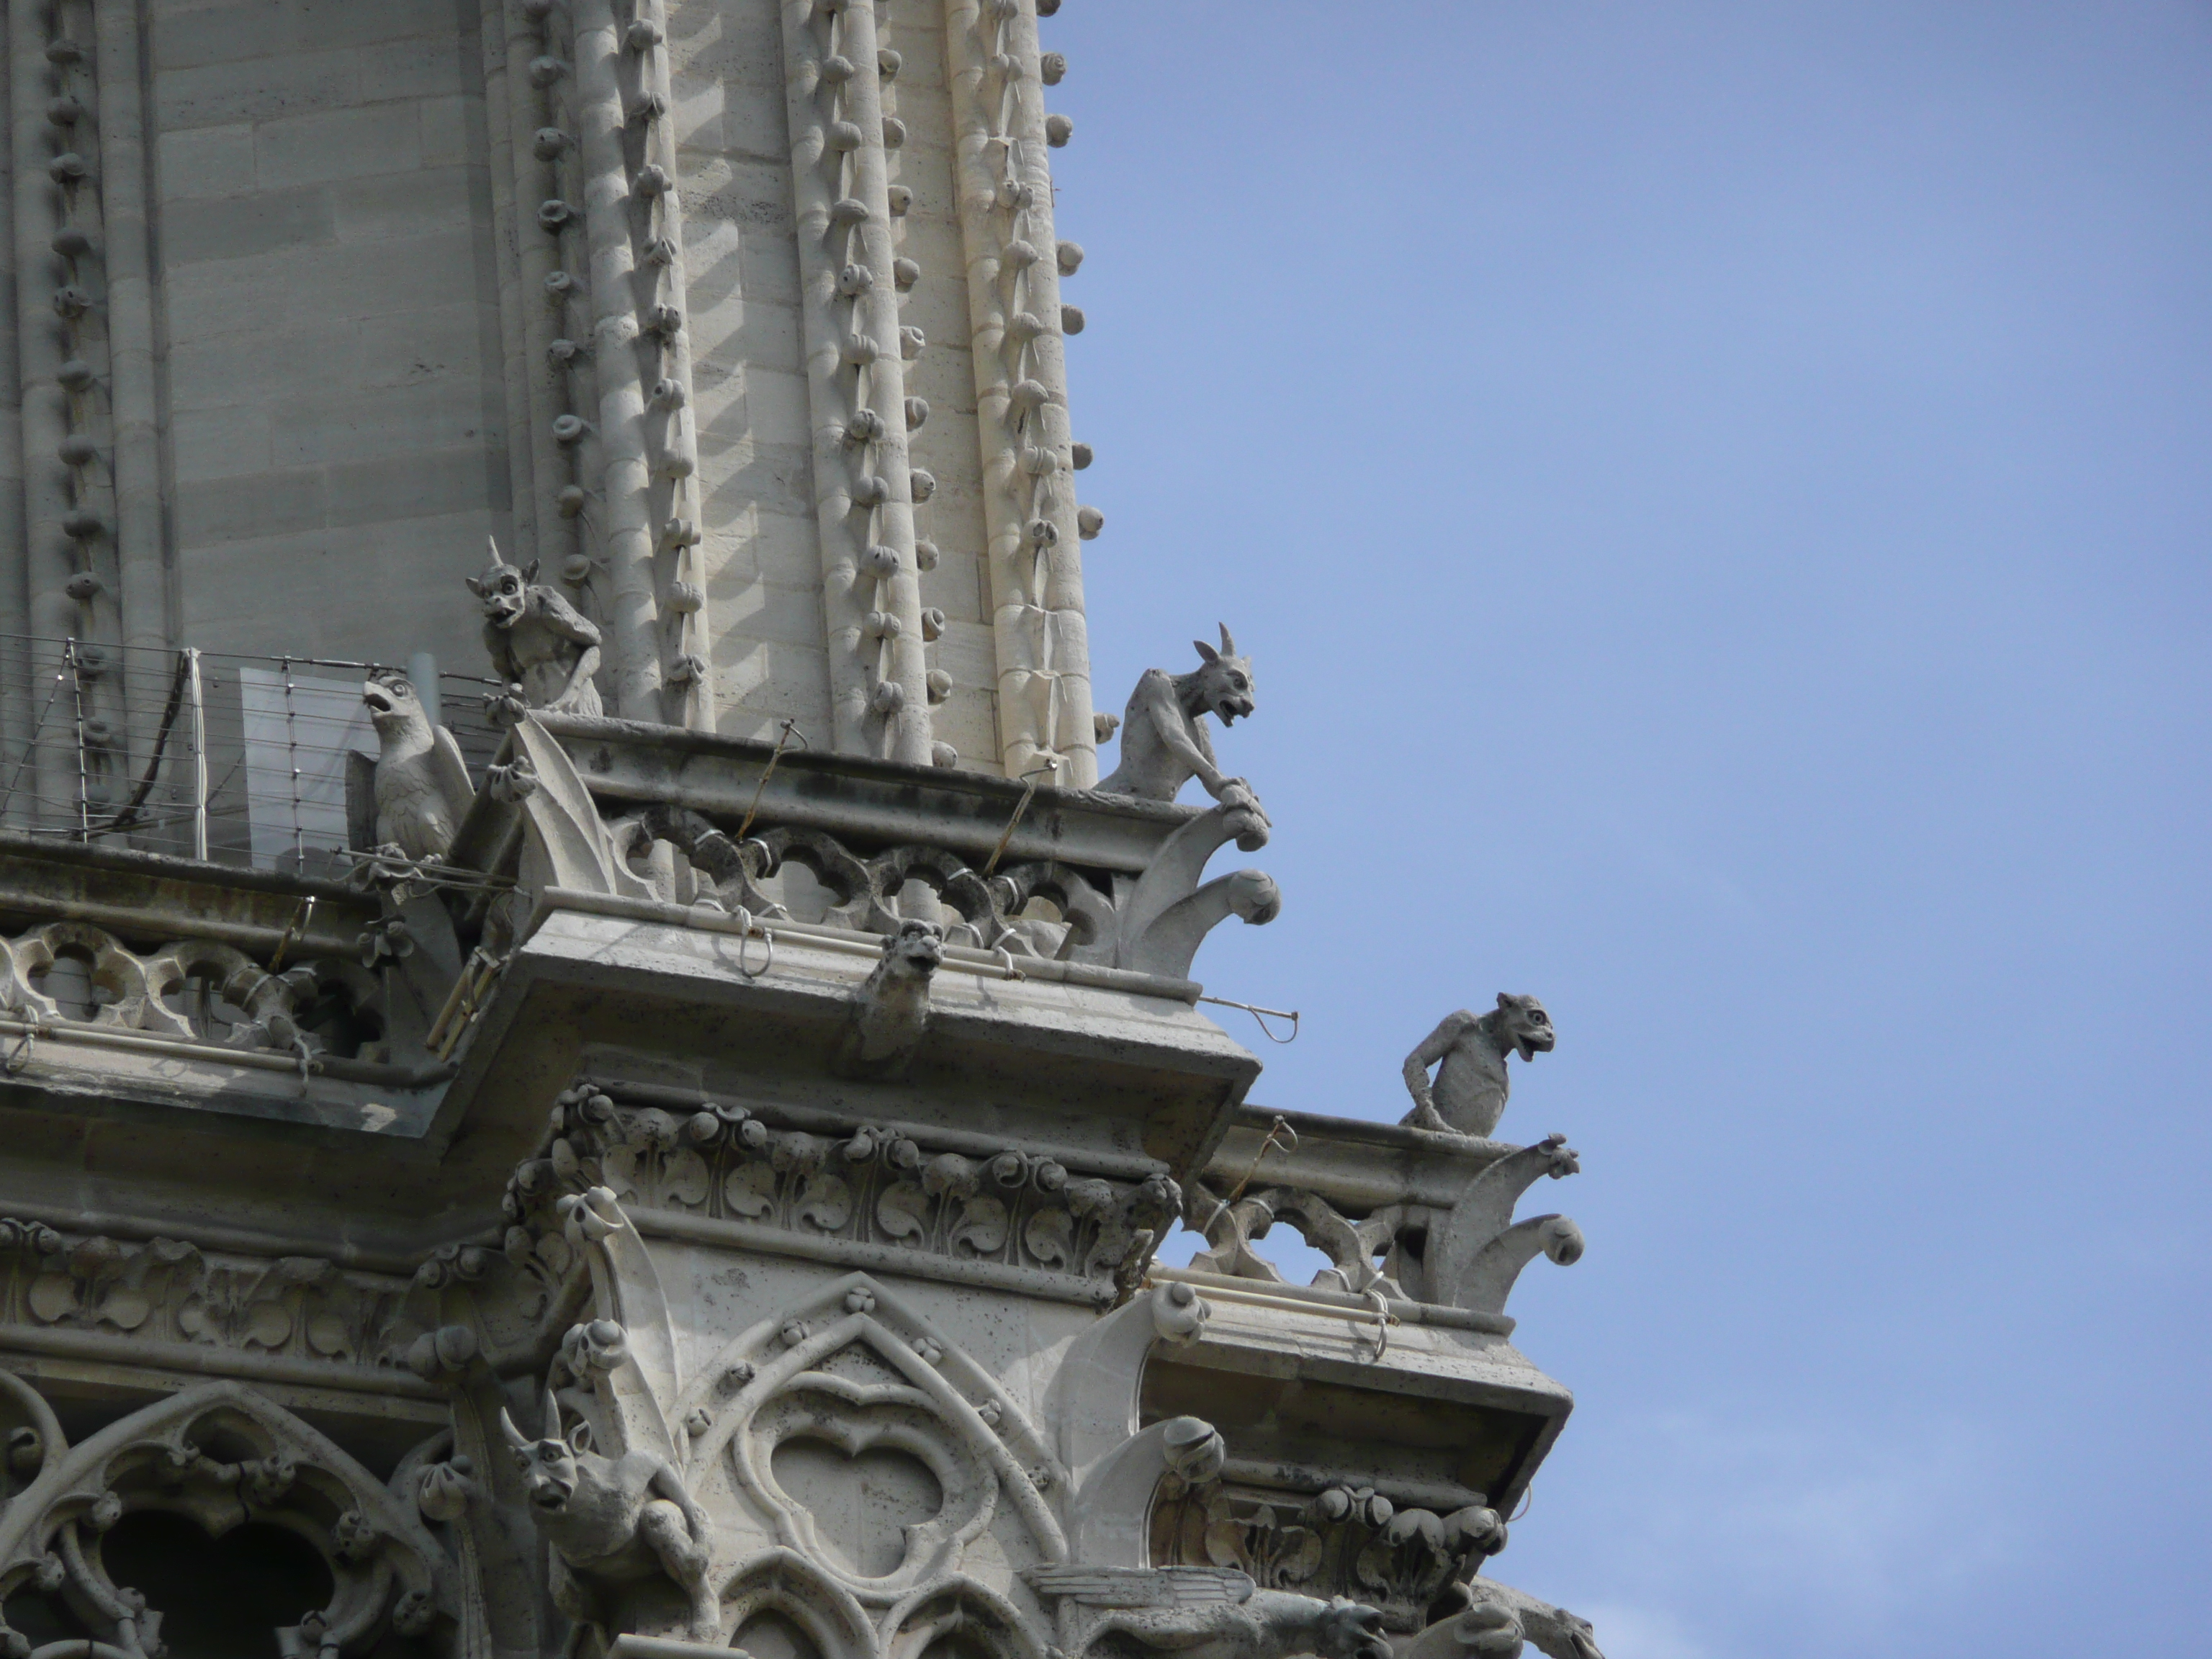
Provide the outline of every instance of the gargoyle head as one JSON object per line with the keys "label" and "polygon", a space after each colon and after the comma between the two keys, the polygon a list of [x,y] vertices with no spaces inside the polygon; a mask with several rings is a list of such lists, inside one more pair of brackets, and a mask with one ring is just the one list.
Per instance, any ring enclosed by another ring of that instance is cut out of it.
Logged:
{"label": "gargoyle head", "polygon": [[392,671],[376,671],[363,683],[362,699],[369,712],[371,721],[381,739],[398,736],[417,726],[428,726],[428,719],[416,690],[408,676]]}
{"label": "gargoyle head", "polygon": [[1546,1010],[1534,996],[1501,994],[1498,995],[1496,1009],[1486,1020],[1501,1051],[1517,1051],[1523,1061],[1530,1060],[1535,1053],[1552,1051],[1555,1043],[1555,1032]]}
{"label": "gargoyle head", "polygon": [[1313,1651],[1323,1659],[1390,1659],[1393,1650],[1383,1629],[1383,1615],[1379,1609],[1339,1596],[1333,1597],[1316,1621]]}
{"label": "gargoyle head", "polygon": [[488,623],[502,628],[512,627],[524,611],[526,589],[538,574],[538,562],[533,560],[528,566],[519,568],[505,562],[494,539],[489,543],[489,561],[482,578],[465,578],[465,586],[478,598]]}
{"label": "gargoyle head", "polygon": [[520,1433],[504,1408],[501,1414],[501,1429],[512,1450],[523,1479],[526,1498],[533,1511],[544,1516],[563,1514],[580,1481],[580,1465],[577,1453],[559,1434],[559,1408],[550,1387],[545,1390],[544,1404],[545,1425],[552,1432],[547,1437],[532,1442]]}
{"label": "gargoyle head", "polygon": [[1194,713],[1210,711],[1227,726],[1237,718],[1251,716],[1255,708],[1255,689],[1249,659],[1238,654],[1226,624],[1218,624],[1222,647],[1218,652],[1202,641],[1193,641],[1202,660],[1201,667],[1192,675],[1182,677],[1187,690],[1184,702]]}
{"label": "gargoyle head", "polygon": [[918,920],[902,921],[898,933],[885,939],[883,968],[889,976],[925,980],[934,974],[944,960],[942,930],[935,924]]}

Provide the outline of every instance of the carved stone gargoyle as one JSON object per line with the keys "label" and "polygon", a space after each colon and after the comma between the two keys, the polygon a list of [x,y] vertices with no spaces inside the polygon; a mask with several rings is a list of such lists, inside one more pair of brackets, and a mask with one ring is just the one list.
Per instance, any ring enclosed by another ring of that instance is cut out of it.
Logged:
{"label": "carved stone gargoyle", "polygon": [[1255,688],[1249,659],[1237,653],[1226,624],[1220,624],[1220,652],[1199,641],[1194,643],[1202,660],[1200,669],[1176,677],[1158,668],[1146,671],[1130,696],[1121,740],[1121,759],[1115,771],[1097,786],[1100,793],[1172,802],[1185,782],[1195,775],[1209,793],[1227,805],[1237,793],[1256,811],[1258,804],[1242,780],[1221,773],[1202,717],[1211,712],[1226,726],[1255,711]]}
{"label": "carved stone gargoyle", "polygon": [[927,1031],[932,979],[943,961],[942,930],[934,923],[909,919],[883,942],[883,956],[851,1000],[833,1059],[833,1068],[841,1077],[884,1079],[902,1072],[916,1053]]}
{"label": "carved stone gargoyle", "polygon": [[1406,1659],[1519,1659],[1528,1644],[1549,1659],[1604,1659],[1589,1620],[1492,1579],[1478,1576],[1455,1588],[1465,1596],[1465,1607],[1425,1629],[1406,1650]]}
{"label": "carved stone gargoyle", "polygon": [[488,711],[496,722],[507,725],[528,708],[597,716],[603,709],[593,679],[600,661],[600,631],[553,587],[536,582],[537,562],[520,568],[506,562],[493,540],[483,576],[463,579],[483,610],[483,640],[494,669],[508,690],[491,696]]}
{"label": "carved stone gargoyle", "polygon": [[1052,1565],[1028,1569],[1021,1575],[1036,1594],[1058,1602],[1061,1649],[1073,1659],[1082,1659],[1099,1638],[1115,1632],[1151,1650],[1185,1655],[1189,1659],[1289,1659],[1290,1656],[1317,1655],[1319,1659],[1391,1659],[1380,1610],[1339,1596],[1325,1600],[1285,1592],[1256,1589],[1251,1577],[1236,1570],[1196,1566],[1139,1568]]}
{"label": "carved stone gargoyle", "polygon": [[[1407,1057],[1402,1073],[1414,1108],[1402,1121],[1405,1125],[1479,1138],[1489,1137],[1502,1116],[1510,1091],[1507,1058],[1516,1052],[1524,1063],[1555,1047],[1555,1034],[1547,1012],[1534,997],[1500,993],[1494,1009],[1479,1016],[1463,1009],[1449,1015]],[[1427,1074],[1431,1066],[1437,1066],[1433,1084]]]}
{"label": "carved stone gargoyle", "polygon": [[612,1458],[574,1448],[561,1433],[558,1402],[549,1385],[543,1398],[546,1436],[533,1442],[522,1435],[502,1408],[500,1426],[520,1468],[533,1519],[551,1548],[553,1596],[557,1609],[578,1622],[607,1624],[606,1592],[665,1574],[682,1589],[690,1603],[689,1639],[714,1643],[720,1638],[720,1603],[707,1578],[712,1524],[670,1462],[652,1453],[635,1449]]}
{"label": "carved stone gargoyle", "polygon": [[380,671],[363,683],[362,700],[378,738],[380,752],[374,759],[350,751],[346,784],[349,844],[361,850],[392,848],[408,860],[442,859],[476,794],[457,742],[447,727],[432,724],[412,680],[402,674]]}

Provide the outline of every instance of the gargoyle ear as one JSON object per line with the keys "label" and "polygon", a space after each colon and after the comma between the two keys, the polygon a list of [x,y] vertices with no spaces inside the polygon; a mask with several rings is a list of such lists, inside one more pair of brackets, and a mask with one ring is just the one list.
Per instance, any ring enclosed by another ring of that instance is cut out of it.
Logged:
{"label": "gargoyle ear", "polygon": [[1202,660],[1209,665],[1218,663],[1219,659],[1218,655],[1213,648],[1202,641],[1194,641],[1194,646]]}
{"label": "gargoyle ear", "polygon": [[486,584],[476,578],[465,576],[464,580],[466,586],[472,593],[480,599],[487,593]]}
{"label": "gargoyle ear", "polygon": [[1510,994],[1499,993],[1497,997],[1497,1007],[1501,1010],[1510,1010],[1516,1006],[1517,999]]}
{"label": "gargoyle ear", "polygon": [[535,582],[541,563],[538,559],[532,559],[523,569],[522,574],[526,583]]}

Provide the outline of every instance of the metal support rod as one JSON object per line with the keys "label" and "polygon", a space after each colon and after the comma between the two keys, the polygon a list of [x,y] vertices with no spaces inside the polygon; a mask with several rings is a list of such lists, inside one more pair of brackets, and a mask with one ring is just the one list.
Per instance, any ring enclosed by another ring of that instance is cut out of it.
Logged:
{"label": "metal support rod", "polygon": [[188,695],[190,702],[191,741],[193,848],[194,857],[204,862],[209,857],[208,823],[208,775],[204,700],[199,649],[189,647],[184,653],[188,666]]}

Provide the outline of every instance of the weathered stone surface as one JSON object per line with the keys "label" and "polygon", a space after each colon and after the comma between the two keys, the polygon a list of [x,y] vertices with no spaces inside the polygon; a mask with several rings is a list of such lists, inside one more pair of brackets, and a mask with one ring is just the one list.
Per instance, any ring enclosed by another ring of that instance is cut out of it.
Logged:
{"label": "weathered stone surface", "polygon": [[[1515,1346],[1508,1296],[1538,1254],[1570,1265],[1583,1239],[1565,1215],[1515,1215],[1528,1188],[1580,1168],[1565,1140],[1494,1141],[1510,1054],[1550,1044],[1533,999],[1448,1020],[1407,1060],[1408,1125],[1278,1114],[1246,1104],[1260,1062],[1209,1018],[1195,962],[1212,927],[1278,914],[1273,879],[1209,861],[1272,827],[1206,728],[1254,712],[1253,667],[1224,629],[1193,673],[1146,675],[1099,787],[1080,557],[1102,515],[1079,501],[1066,348],[1081,250],[1058,234],[1048,152],[1068,137],[1035,0],[9,0],[15,444],[0,501],[0,734],[21,783],[0,799],[0,1648],[148,1655],[190,1646],[196,1611],[246,1608],[282,1655],[815,1659],[1387,1658],[1597,1653],[1587,1624],[1484,1575],[1572,1401]],[[1279,1224],[1327,1257],[1314,1285],[1288,1285],[1265,1248]],[[1205,1237],[1188,1269],[1155,1258],[1178,1224]]]}

